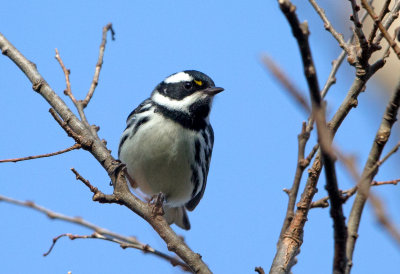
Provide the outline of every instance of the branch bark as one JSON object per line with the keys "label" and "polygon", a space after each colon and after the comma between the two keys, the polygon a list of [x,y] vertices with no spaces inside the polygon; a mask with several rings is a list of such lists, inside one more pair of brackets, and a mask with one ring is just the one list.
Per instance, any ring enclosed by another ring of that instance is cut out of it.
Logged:
{"label": "branch bark", "polygon": [[[177,265],[181,266],[184,270],[188,271],[188,266],[177,258],[172,257],[153,248],[147,244],[143,244],[134,237],[128,237],[114,232],[96,225],[87,221],[80,217],[71,217],[51,210],[42,206],[38,205],[31,201],[22,201],[1,195],[0,196],[0,201],[1,201],[20,206],[30,208],[44,214],[49,218],[53,220],[60,220],[78,225],[89,229],[94,231],[94,233],[88,237],[78,237],[81,238],[90,238],[101,239],[117,243],[123,248],[134,248],[142,251],[146,253],[152,254],[161,258],[165,259],[175,266]],[[68,236],[64,234],[53,239],[53,243],[49,251],[44,254],[45,257],[50,253],[56,242],[59,238],[63,236]]]}
{"label": "branch bark", "polygon": [[400,81],[387,106],[386,110],[376,136],[363,171],[361,177],[361,179],[358,184],[358,191],[349,216],[348,225],[348,234],[346,254],[347,254],[348,262],[346,268],[346,273],[350,273],[352,265],[352,259],[356,241],[358,234],[357,234],[360,223],[361,217],[365,203],[368,199],[371,183],[379,168],[379,159],[384,148],[390,136],[392,127],[395,122],[400,104]]}
{"label": "branch bark", "polygon": [[[312,107],[312,114],[317,126],[318,140],[321,150],[320,155],[325,166],[326,182],[326,188],[331,199],[331,208],[330,212],[334,223],[335,257],[334,255],[333,270],[334,273],[343,273],[346,265],[346,256],[345,256],[347,232],[342,206],[342,202],[338,186],[335,167],[335,156],[331,147],[332,138],[326,124],[325,111],[322,102],[316,70],[313,60],[308,40],[309,32],[307,23],[300,23],[295,12],[294,6],[288,1],[280,1],[280,7],[287,19],[292,29],[293,35],[296,39],[299,47],[303,63],[304,73],[308,84]],[[278,268],[274,268],[274,263],[270,272],[278,271]]]}

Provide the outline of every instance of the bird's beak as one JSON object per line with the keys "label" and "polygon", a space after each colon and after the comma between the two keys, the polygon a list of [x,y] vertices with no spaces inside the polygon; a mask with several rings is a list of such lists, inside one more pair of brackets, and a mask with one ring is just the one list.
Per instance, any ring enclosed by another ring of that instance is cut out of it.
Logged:
{"label": "bird's beak", "polygon": [[210,87],[205,89],[204,88],[203,93],[213,96],[223,91],[224,89],[225,88],[217,87]]}

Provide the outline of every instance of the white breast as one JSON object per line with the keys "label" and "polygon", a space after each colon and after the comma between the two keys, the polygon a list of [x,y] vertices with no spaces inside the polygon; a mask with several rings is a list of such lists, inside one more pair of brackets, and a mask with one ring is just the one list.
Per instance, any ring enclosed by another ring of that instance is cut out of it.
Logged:
{"label": "white breast", "polygon": [[179,206],[183,205],[190,200],[194,187],[191,181],[192,173],[190,163],[194,161],[194,144],[195,132],[184,128],[180,125],[168,119],[163,118],[160,114],[154,112],[151,119],[140,127],[134,136],[129,138],[125,141],[124,148],[120,156],[121,161],[126,164],[129,175],[135,180],[141,191],[151,196],[161,192],[165,194],[167,204],[174,206]]}

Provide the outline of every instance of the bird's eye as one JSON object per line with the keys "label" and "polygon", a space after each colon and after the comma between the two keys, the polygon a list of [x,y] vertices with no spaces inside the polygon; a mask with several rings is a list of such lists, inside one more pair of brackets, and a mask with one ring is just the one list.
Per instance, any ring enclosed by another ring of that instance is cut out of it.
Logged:
{"label": "bird's eye", "polygon": [[184,84],[184,88],[187,90],[191,90],[193,86],[194,85],[190,82],[185,82]]}

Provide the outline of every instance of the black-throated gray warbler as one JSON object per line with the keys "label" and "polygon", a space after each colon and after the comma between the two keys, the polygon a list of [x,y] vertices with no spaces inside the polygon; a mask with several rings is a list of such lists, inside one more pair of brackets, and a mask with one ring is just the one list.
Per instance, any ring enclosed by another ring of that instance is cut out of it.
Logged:
{"label": "black-throated gray warbler", "polygon": [[128,180],[133,188],[139,188],[141,192],[151,197],[161,192],[165,195],[164,216],[169,224],[173,223],[186,230],[190,229],[190,224],[185,208],[191,211],[197,206],[204,193],[213,146],[214,138],[213,130],[209,121],[209,116],[214,95],[224,90],[223,88],[216,87],[212,79],[199,71],[187,70],[169,76],[155,88],[149,99],[142,102],[127,118],[127,126],[121,137],[118,154],[120,160],[126,167]]}

